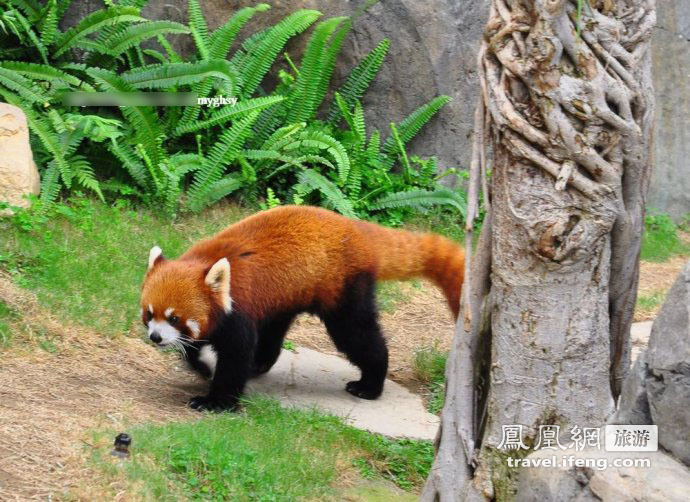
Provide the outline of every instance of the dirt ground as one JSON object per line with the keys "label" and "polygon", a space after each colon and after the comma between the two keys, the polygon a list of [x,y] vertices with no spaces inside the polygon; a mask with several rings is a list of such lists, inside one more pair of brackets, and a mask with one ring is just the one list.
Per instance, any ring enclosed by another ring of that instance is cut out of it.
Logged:
{"label": "dirt ground", "polygon": [[[89,431],[106,428],[123,430],[131,424],[196,419],[199,415],[183,405],[190,396],[204,391],[204,384],[184,369],[179,361],[144,343],[137,336],[109,339],[84,329],[59,322],[44,311],[32,295],[18,288],[5,277],[0,275],[0,300],[22,314],[25,324],[50,335],[56,340],[56,354],[40,350],[17,349],[0,355],[0,500],[46,499],[48,494],[59,494],[68,489],[79,498],[97,499],[102,487],[88,483],[94,477],[85,460],[93,446]],[[390,350],[390,377],[413,389],[419,389],[411,364],[415,349],[436,344],[440,350],[448,350],[453,334],[453,323],[441,294],[429,284],[419,287],[403,286],[403,301],[397,305],[394,313],[382,313],[381,320]],[[668,289],[687,259],[677,258],[663,264],[642,263],[640,291],[644,294]],[[335,349],[318,320],[308,316],[298,318],[287,338],[296,344],[335,354]]]}

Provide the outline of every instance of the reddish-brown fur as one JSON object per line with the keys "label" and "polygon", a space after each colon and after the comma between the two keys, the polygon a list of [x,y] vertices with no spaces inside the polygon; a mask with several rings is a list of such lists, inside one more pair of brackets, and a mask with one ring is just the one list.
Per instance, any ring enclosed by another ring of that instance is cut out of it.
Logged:
{"label": "reddish-brown fur", "polygon": [[177,260],[165,261],[149,270],[142,292],[142,307],[152,304],[158,318],[167,307],[174,307],[176,314],[199,321],[202,333],[206,331],[210,307],[218,302],[204,282],[204,275],[214,263],[224,257],[231,263],[231,295],[233,302],[249,317],[258,320],[279,312],[309,309],[315,306],[325,311],[335,307],[348,280],[358,274],[367,273],[380,280],[403,279],[420,276],[429,278],[443,290],[453,315],[457,318],[463,277],[464,257],[462,249],[450,240],[435,234],[393,230],[371,223],[350,219],[325,209],[301,206],[284,206],[255,214],[194,245]]}

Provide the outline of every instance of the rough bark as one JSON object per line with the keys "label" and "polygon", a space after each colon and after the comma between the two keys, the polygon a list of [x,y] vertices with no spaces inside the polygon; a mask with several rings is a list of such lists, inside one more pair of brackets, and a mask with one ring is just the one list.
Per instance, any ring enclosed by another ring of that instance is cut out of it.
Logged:
{"label": "rough bark", "polygon": [[[650,179],[653,102],[651,85],[649,40],[655,23],[655,0],[493,0],[479,56],[479,73],[483,100],[477,108],[476,135],[470,186],[470,211],[476,203],[475,190],[487,169],[484,148],[489,137],[493,148],[490,188],[484,187],[484,200],[490,201],[490,218],[483,224],[484,245],[479,246],[465,290],[464,314],[459,322],[447,372],[447,402],[444,408],[437,457],[421,500],[457,500],[510,497],[514,488],[500,445],[503,425],[523,425],[525,444],[534,444],[539,425],[560,425],[563,432],[573,426],[599,426],[614,411],[614,401],[629,365],[629,330],[635,301],[645,197]],[[480,345],[491,342],[491,353],[480,353]],[[488,366],[488,385],[482,383]]]}

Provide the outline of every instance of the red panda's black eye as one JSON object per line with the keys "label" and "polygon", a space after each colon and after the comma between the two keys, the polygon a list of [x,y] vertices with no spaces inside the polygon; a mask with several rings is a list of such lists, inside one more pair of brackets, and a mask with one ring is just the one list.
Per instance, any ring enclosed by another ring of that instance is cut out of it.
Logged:
{"label": "red panda's black eye", "polygon": [[148,322],[153,318],[153,314],[151,311],[147,310],[144,316],[147,322]]}
{"label": "red panda's black eye", "polygon": [[171,315],[168,319],[171,324],[177,324],[179,321],[179,317],[175,316],[176,315]]}

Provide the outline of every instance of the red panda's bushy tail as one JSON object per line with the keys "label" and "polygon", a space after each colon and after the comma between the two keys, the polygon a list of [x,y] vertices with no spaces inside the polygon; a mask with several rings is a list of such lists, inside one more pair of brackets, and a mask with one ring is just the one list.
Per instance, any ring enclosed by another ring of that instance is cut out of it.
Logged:
{"label": "red panda's bushy tail", "polygon": [[440,235],[431,233],[420,233],[389,229],[377,225],[367,224],[367,232],[377,254],[377,279],[384,280],[406,279],[416,277],[426,277],[436,284],[443,292],[455,319],[458,317],[460,306],[460,297],[464,276],[464,251],[458,244]]}

